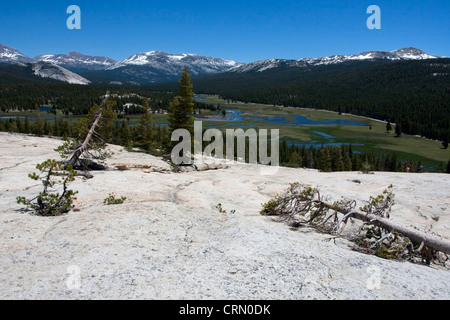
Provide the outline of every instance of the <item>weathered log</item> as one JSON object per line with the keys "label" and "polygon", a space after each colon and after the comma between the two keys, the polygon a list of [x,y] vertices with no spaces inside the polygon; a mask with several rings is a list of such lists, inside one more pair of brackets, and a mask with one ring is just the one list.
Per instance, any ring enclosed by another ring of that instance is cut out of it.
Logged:
{"label": "weathered log", "polygon": [[101,106],[96,116],[95,120],[88,133],[84,141],[74,152],[67,164],[67,166],[71,166],[74,167],[83,153],[84,152],[88,149],[88,145],[94,134],[95,130],[99,123],[101,119],[103,112],[105,104],[105,101]]}
{"label": "weathered log", "polygon": [[[271,216],[279,216],[281,220],[288,221],[293,225],[307,225],[315,227],[319,229],[338,234],[342,232],[350,218],[356,219],[368,224],[384,229],[390,234],[397,233],[409,239],[411,243],[426,251],[431,250],[441,252],[445,254],[450,254],[450,240],[436,235],[422,232],[416,229],[403,226],[393,222],[389,218],[389,213],[394,202],[391,186],[376,198],[371,197],[369,205],[364,207],[359,211],[355,210],[356,201],[344,200],[332,204],[327,202],[321,198],[319,190],[311,188],[306,188],[302,189],[300,183],[293,183],[287,191],[286,194],[268,202],[264,206],[260,214]],[[335,222],[331,222],[331,226],[325,227],[332,217]],[[302,217],[303,221],[298,221],[296,217]],[[338,219],[338,215],[344,215]]]}
{"label": "weathered log", "polygon": [[103,111],[104,111],[107,104],[107,101],[110,95],[109,91],[108,91],[105,96],[101,104],[94,121],[83,143],[79,146],[76,149],[73,153],[71,157],[67,162],[67,166],[70,166],[75,167],[75,166],[83,153],[88,150],[88,147],[92,138],[94,135],[95,131],[98,126],[103,115]]}
{"label": "weathered log", "polygon": [[[410,239],[414,244],[419,245],[423,244],[427,247],[434,250],[442,252],[446,254],[450,254],[450,240],[445,239],[440,237],[413,229],[394,223],[390,220],[373,214],[356,211],[347,212],[337,209],[338,212],[345,215],[343,219],[341,219],[336,227],[336,230],[343,229],[339,227],[341,223],[346,223],[346,219],[352,218],[380,227],[390,232],[396,232]],[[315,200],[315,204],[319,203],[328,208],[333,210],[337,210],[334,205],[324,202]]]}
{"label": "weathered log", "polygon": [[368,214],[360,212],[355,211],[350,215],[354,218],[362,221],[367,222],[373,225],[381,227],[391,232],[393,231],[399,233],[408,238],[415,244],[419,245],[422,243],[427,247],[432,249],[438,251],[442,252],[446,254],[450,254],[450,241],[446,239],[427,233],[426,233],[400,225],[396,224],[389,220],[372,214]]}

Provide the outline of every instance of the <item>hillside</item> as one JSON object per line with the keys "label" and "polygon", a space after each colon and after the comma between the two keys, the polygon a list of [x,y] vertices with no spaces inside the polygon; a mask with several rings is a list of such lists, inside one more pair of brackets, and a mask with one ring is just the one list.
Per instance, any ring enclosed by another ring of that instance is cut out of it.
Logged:
{"label": "hillside", "polygon": [[9,84],[21,82],[22,83],[33,83],[31,84],[40,83],[54,83],[59,81],[53,79],[40,77],[34,73],[33,66],[32,64],[8,64],[0,63],[0,84],[2,88],[7,87]]}
{"label": "hillside", "polygon": [[39,62],[35,64],[27,63],[29,64],[10,64],[0,63],[0,83],[2,88],[11,83],[23,82],[32,83],[49,83],[60,82],[81,85],[86,85],[90,83],[88,80],[68,70],[57,65],[45,62]]}
{"label": "hillside", "polygon": [[[386,260],[352,251],[349,242],[340,238],[330,242],[328,236],[305,230],[293,231],[286,226],[260,215],[261,205],[295,181],[318,187],[332,199],[339,200],[342,196],[355,199],[360,205],[372,195],[378,195],[390,184],[394,185],[396,204],[391,215],[393,221],[450,238],[450,182],[446,174],[377,173],[373,175],[361,175],[356,172],[320,173],[314,170],[281,168],[276,176],[261,176],[259,166],[235,165],[223,170],[176,174],[170,172],[166,162],[149,155],[125,152],[121,147],[110,146],[115,153],[108,161],[109,167],[127,166],[132,169],[125,171],[114,170],[94,173],[92,180],[79,179],[71,186],[79,192],[76,209],[65,216],[53,218],[36,217],[19,211],[21,207],[14,202],[17,196],[32,196],[41,188],[27,177],[36,164],[58,155],[52,150],[62,142],[54,139],[0,133],[0,236],[1,248],[0,299],[295,299],[450,299],[449,271],[439,268]],[[111,192],[129,198],[122,206],[104,206],[103,201]],[[75,266],[79,272],[79,288],[69,290],[68,283]],[[373,268],[379,271],[380,288],[370,289]],[[220,203],[227,213],[222,213],[215,207]]]}

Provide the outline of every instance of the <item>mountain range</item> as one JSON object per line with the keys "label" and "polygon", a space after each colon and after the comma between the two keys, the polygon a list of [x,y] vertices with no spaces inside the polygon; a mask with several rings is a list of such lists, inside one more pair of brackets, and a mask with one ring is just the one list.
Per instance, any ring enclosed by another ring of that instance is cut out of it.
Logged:
{"label": "mountain range", "polygon": [[[76,52],[71,52],[67,54],[43,54],[33,58],[28,57],[17,50],[8,46],[0,44],[0,63],[9,64],[39,64],[39,75],[44,73],[50,78],[63,81],[66,71],[79,74],[84,80],[78,78],[73,82],[74,78],[72,74],[67,77],[66,82],[79,84],[80,81],[86,83],[92,82],[111,83],[151,83],[175,80],[186,66],[192,75],[203,75],[223,72],[244,65],[235,61],[193,54],[172,54],[159,51],[153,51],[135,54],[126,59],[119,61],[106,57],[92,56],[86,55]],[[43,72],[46,66],[50,68],[51,64],[60,68],[53,67],[50,72]]]}
{"label": "mountain range", "polygon": [[34,75],[41,77],[78,84],[101,83],[108,83],[121,84],[126,83],[139,84],[169,82],[177,79],[183,68],[187,67],[193,76],[211,75],[225,72],[240,73],[246,73],[263,72],[269,70],[292,68],[300,68],[304,70],[320,66],[337,65],[347,62],[362,61],[389,61],[434,59],[439,57],[428,54],[417,48],[405,48],[393,51],[369,51],[358,54],[344,55],[339,55],[317,58],[304,58],[296,60],[282,59],[269,59],[246,64],[221,58],[208,57],[196,54],[172,54],[160,51],[152,51],[135,54],[126,59],[119,61],[106,57],[92,56],[86,55],[76,52],[71,52],[67,54],[43,54],[33,58],[28,57],[17,50],[8,46],[0,44],[0,63],[20,65],[32,64],[32,70]]}
{"label": "mountain range", "polygon": [[243,64],[235,61],[218,58],[204,56],[196,54],[172,54],[159,51],[150,51],[150,52],[135,54],[124,60],[115,63],[101,71],[96,71],[82,74],[83,76],[95,82],[106,82],[111,81],[145,83],[154,83],[172,81],[177,79],[186,66],[189,70],[191,75],[204,75],[224,72],[234,68],[242,66]]}
{"label": "mountain range", "polygon": [[312,67],[324,65],[330,65],[353,61],[361,61],[388,60],[392,61],[405,60],[415,60],[434,59],[439,58],[438,56],[430,55],[419,49],[410,47],[388,52],[389,51],[370,51],[357,54],[345,55],[336,55],[318,58],[304,58],[296,60],[280,59],[271,59],[259,61],[247,64],[230,71],[239,73],[250,72],[262,72],[271,69],[282,67],[294,67],[298,68],[307,67]]}

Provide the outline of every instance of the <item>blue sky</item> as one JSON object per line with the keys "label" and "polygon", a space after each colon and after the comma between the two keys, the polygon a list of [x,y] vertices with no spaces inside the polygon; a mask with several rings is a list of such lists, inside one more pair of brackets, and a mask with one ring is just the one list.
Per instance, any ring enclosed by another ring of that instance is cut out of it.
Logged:
{"label": "blue sky", "polygon": [[[45,53],[65,53],[76,51],[91,55],[107,56],[117,60],[125,59],[135,53],[158,50],[174,53],[194,53],[246,62],[272,58],[282,58],[297,59],[305,57],[319,57],[336,54],[349,54],[372,50],[393,50],[410,46],[419,48],[431,54],[450,56],[450,0],[418,1],[343,0],[339,1],[284,1],[248,0],[236,1],[158,0],[132,1],[104,0],[88,1],[83,0],[35,1],[2,1],[0,8],[0,43],[11,46],[31,57]],[[365,11],[372,4],[381,7],[382,30],[370,30],[365,26],[369,16]],[[66,26],[67,15],[66,10],[69,5],[78,5],[81,9],[81,30],[68,30]]]}

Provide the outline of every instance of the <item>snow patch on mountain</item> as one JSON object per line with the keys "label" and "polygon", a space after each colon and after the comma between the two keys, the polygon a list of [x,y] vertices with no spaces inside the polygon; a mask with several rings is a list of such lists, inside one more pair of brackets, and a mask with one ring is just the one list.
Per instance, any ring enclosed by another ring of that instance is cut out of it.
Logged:
{"label": "snow patch on mountain", "polygon": [[0,62],[7,63],[29,63],[33,60],[23,54],[17,50],[11,47],[4,45],[0,44]]}

